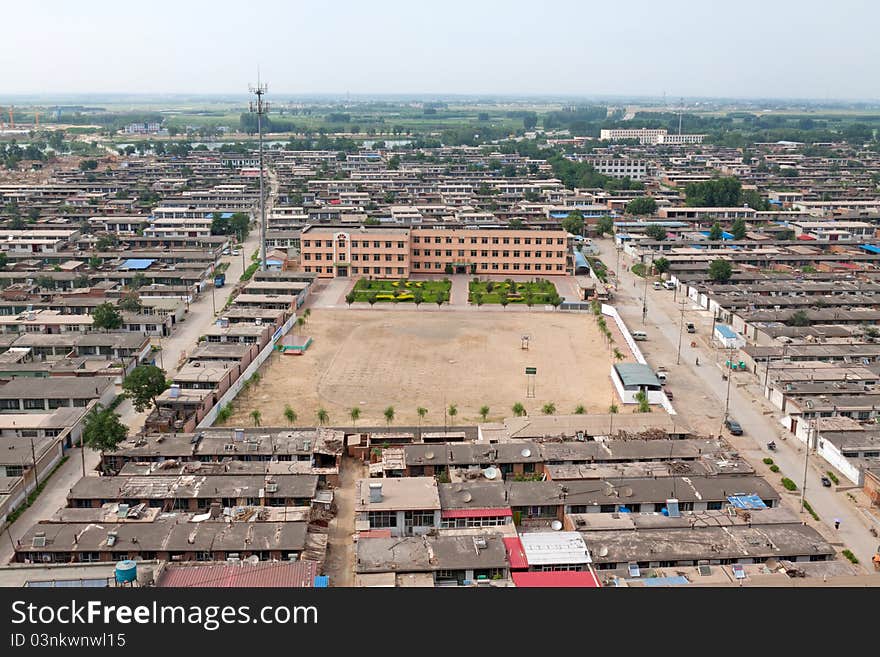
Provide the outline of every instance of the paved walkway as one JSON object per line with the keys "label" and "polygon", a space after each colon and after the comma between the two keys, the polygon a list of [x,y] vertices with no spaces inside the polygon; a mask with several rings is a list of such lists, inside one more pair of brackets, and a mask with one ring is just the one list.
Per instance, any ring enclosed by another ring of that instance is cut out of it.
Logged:
{"label": "paved walkway", "polygon": [[453,275],[451,279],[452,286],[450,292],[450,301],[449,305],[457,309],[466,308],[468,304],[470,276],[463,274]]}

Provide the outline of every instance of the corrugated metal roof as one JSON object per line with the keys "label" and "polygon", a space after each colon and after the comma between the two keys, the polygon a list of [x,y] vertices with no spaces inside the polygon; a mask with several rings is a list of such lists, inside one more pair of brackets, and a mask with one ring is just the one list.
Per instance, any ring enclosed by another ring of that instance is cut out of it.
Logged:
{"label": "corrugated metal roof", "polygon": [[143,270],[149,268],[155,261],[155,259],[127,259],[121,264],[120,269],[127,270]]}
{"label": "corrugated metal roof", "polygon": [[518,537],[505,537],[503,540],[507,554],[508,559],[511,569],[524,569],[528,568],[528,561],[523,547]]}
{"label": "corrugated metal roof", "polygon": [[512,572],[511,576],[516,587],[575,587],[600,588],[600,584],[594,574],[589,571],[565,571],[527,572]]}
{"label": "corrugated metal roof", "polygon": [[454,509],[446,510],[441,512],[441,518],[465,518],[488,517],[512,517],[511,509],[509,508],[485,508],[463,509]]}
{"label": "corrugated metal roof", "polygon": [[252,564],[246,562],[217,564],[198,566],[169,566],[163,574],[157,586],[167,588],[186,588],[209,587],[234,588],[245,587],[270,588],[280,587],[311,588],[318,573],[318,563],[314,561],[301,560],[294,562],[263,562]]}

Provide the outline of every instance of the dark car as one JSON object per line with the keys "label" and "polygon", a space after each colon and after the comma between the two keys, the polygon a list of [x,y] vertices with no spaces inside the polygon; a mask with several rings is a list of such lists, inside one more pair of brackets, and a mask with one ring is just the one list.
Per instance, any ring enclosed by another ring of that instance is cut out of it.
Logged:
{"label": "dark car", "polygon": [[821,477],[821,482],[824,487],[829,487],[833,486],[831,481],[828,477],[824,476]]}
{"label": "dark car", "polygon": [[694,324],[690,322],[686,324],[686,329],[687,333],[691,334],[696,333],[696,329]]}
{"label": "dark car", "polygon": [[664,388],[664,392],[667,398],[671,401],[675,398],[672,391],[667,388]]}
{"label": "dark car", "polygon": [[731,434],[739,436],[739,435],[743,435],[743,430],[740,424],[732,418],[728,418],[725,423]]}

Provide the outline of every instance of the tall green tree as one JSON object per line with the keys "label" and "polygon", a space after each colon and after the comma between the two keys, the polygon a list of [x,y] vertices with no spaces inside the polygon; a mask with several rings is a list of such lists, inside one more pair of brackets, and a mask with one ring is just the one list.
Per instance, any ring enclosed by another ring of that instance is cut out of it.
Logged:
{"label": "tall green tree", "polygon": [[636,197],[628,203],[626,207],[626,212],[633,215],[649,215],[655,213],[657,209],[657,204],[655,199],[650,196]]}
{"label": "tall green tree", "polygon": [[512,407],[512,411],[515,417],[522,417],[526,415],[526,410],[523,404],[517,401]]}
{"label": "tall green tree", "polygon": [[604,216],[599,218],[596,225],[596,229],[597,233],[600,237],[605,234],[613,234],[614,230],[614,221],[612,217],[608,216]]}
{"label": "tall green tree", "polygon": [[719,223],[716,221],[710,229],[708,237],[710,241],[718,241],[722,239],[723,235],[723,231]]}
{"label": "tall green tree", "polygon": [[384,410],[383,414],[385,418],[387,425],[390,426],[394,419],[395,415],[395,411],[393,406],[389,406]]}
{"label": "tall green tree", "polygon": [[733,223],[730,231],[736,240],[741,240],[745,238],[747,231],[747,226],[745,220],[741,218],[737,218]]}
{"label": "tall green tree", "polygon": [[645,235],[653,240],[661,241],[667,238],[667,229],[663,226],[657,223],[653,223],[645,228]]}
{"label": "tall green tree", "polygon": [[658,274],[662,274],[668,271],[671,265],[670,261],[664,257],[660,257],[653,262],[654,269]]}
{"label": "tall green tree", "polygon": [[578,235],[582,235],[584,227],[584,219],[582,214],[578,211],[574,211],[561,221],[562,228],[571,234]]}
{"label": "tall green tree", "polygon": [[123,324],[123,320],[120,312],[112,303],[104,303],[95,307],[92,313],[93,327],[97,329],[114,330],[121,328]]}
{"label": "tall green tree", "polygon": [[169,386],[164,371],[155,365],[140,365],[133,370],[124,380],[122,384],[125,396],[132,400],[132,404],[139,413],[157,404],[156,398],[164,392]]}
{"label": "tall green tree", "polygon": [[125,440],[128,434],[128,428],[120,420],[120,415],[108,408],[103,408],[98,405],[89,412],[84,423],[80,443],[102,453],[115,451],[120,443]]}
{"label": "tall green tree", "polygon": [[729,261],[721,259],[716,259],[710,263],[709,270],[709,277],[712,281],[724,283],[730,280],[733,272],[731,263]]}

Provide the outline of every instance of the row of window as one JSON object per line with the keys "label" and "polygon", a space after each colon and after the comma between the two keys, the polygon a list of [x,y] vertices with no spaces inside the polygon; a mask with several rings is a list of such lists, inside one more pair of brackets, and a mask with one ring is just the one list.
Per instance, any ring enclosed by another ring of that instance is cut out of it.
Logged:
{"label": "row of window", "polygon": [[[518,271],[522,270],[527,271],[564,271],[565,267],[561,264],[554,265],[550,264],[543,265],[540,263],[500,263],[495,262],[491,263],[475,263],[478,271],[495,271],[499,270],[504,271]],[[427,270],[432,268],[431,263],[421,263],[416,261],[412,263],[412,268],[415,270],[423,269]],[[446,266],[438,261],[433,264],[433,269],[438,270],[442,269]]]}
{"label": "row of window", "polygon": [[441,520],[441,528],[466,528],[479,527],[502,526],[510,523],[512,518],[508,517],[483,517],[451,518]]}
{"label": "row of window", "polygon": [[[365,240],[361,242],[352,239],[350,243],[352,248],[369,248],[372,243],[372,248],[381,248],[384,244],[384,248],[391,248],[395,242],[389,241],[372,241]],[[302,240],[301,244],[304,249],[313,246],[319,249],[322,245],[329,248],[333,248],[333,240]],[[405,242],[401,241],[396,241],[396,248],[401,249],[405,248]],[[340,239],[337,244],[341,248],[346,248],[346,240]]]}
{"label": "row of window", "polygon": [[[71,406],[71,399],[26,399],[22,400],[16,399],[0,399],[0,410],[19,410],[22,408],[26,410],[46,410],[46,401],[48,401],[48,409],[54,409]],[[73,400],[73,407],[86,407],[90,400],[85,398],[78,398]],[[24,403],[20,407],[20,401]]]}
{"label": "row of window", "polygon": [[[491,239],[491,244],[524,244],[529,245],[533,243],[537,245],[545,244],[552,245],[554,242],[554,238],[542,238],[538,237],[534,238],[506,237],[501,238],[497,237],[480,237],[482,238],[470,237],[470,244],[477,244],[479,239],[479,243],[485,244],[489,244]],[[454,243],[453,238],[449,237],[433,237],[433,244],[439,244],[443,243],[450,244]],[[555,238],[555,244],[562,245],[566,242],[564,238]],[[424,237],[424,244],[432,243],[432,237]],[[420,243],[422,238],[415,236],[411,239],[415,243]],[[465,244],[465,238],[459,237],[457,241],[458,244]]]}
{"label": "row of window", "polygon": [[[554,257],[554,252],[550,251],[522,251],[516,250],[512,251],[506,250],[491,250],[491,257],[498,257],[500,255],[508,259],[512,254],[514,258],[518,258],[522,257],[529,258],[533,257],[538,258],[544,257],[549,258]],[[438,249],[433,251],[434,255],[439,257],[443,255],[449,257],[453,256],[453,250],[448,250],[442,251]],[[413,256],[430,256],[432,252],[425,248],[424,255],[420,249],[413,249]],[[489,257],[490,250],[480,250],[481,257]],[[564,258],[564,251],[555,251],[555,258]],[[477,257],[477,250],[469,250],[470,257]],[[461,257],[465,256],[465,250],[461,249],[457,251],[457,255]]]}
{"label": "row of window", "polygon": [[[330,261],[334,260],[333,253],[317,253],[313,254],[309,253],[303,253],[303,260],[307,261],[312,260],[312,255],[314,255],[314,260],[319,261],[323,259]],[[377,262],[383,259],[381,254],[373,253],[371,259],[368,254],[360,254],[354,253],[351,257],[351,261],[357,261],[361,260],[366,261],[372,260]],[[341,262],[345,262],[346,258],[345,253],[340,253],[336,259]],[[401,262],[405,261],[405,254],[396,254],[396,260]],[[394,257],[392,254],[384,254],[384,261],[392,261]]]}
{"label": "row of window", "polygon": [[[350,273],[353,275],[361,274],[366,275],[373,274],[380,275],[384,274],[389,275],[395,274],[399,276],[404,276],[406,272],[406,268],[402,267],[351,267]],[[324,273],[333,274],[334,266],[304,266],[305,272],[317,273],[319,274]]]}

